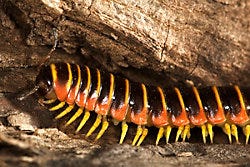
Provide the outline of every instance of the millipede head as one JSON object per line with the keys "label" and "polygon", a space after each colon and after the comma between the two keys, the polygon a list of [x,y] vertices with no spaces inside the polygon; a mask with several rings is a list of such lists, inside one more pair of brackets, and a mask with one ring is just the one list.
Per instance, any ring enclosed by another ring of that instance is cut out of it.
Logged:
{"label": "millipede head", "polygon": [[37,94],[41,97],[46,97],[48,99],[55,99],[56,97],[53,87],[53,81],[51,71],[49,66],[43,66],[40,71],[36,79],[36,80],[35,84],[38,89],[37,90]]}

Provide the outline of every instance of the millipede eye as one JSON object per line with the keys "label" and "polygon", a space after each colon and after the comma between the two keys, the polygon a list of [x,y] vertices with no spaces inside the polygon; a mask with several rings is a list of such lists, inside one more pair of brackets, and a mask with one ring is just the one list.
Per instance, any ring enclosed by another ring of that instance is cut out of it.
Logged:
{"label": "millipede eye", "polygon": [[39,82],[37,86],[38,86],[38,88],[37,92],[40,97],[46,97],[48,99],[56,99],[56,96],[53,88],[52,85],[47,82],[41,82],[43,81]]}
{"label": "millipede eye", "polygon": [[48,85],[42,81],[37,84],[38,88],[37,92],[39,96],[45,96],[50,90],[49,85]]}

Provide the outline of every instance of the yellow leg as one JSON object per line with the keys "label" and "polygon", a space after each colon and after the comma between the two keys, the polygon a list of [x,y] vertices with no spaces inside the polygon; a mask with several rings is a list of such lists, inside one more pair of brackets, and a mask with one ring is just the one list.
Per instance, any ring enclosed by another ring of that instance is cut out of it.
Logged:
{"label": "yellow leg", "polygon": [[182,132],[181,136],[183,140],[183,143],[186,139],[186,137],[189,139],[191,135],[190,130],[190,125],[186,125],[184,128],[183,132]]}
{"label": "yellow leg", "polygon": [[231,144],[232,143],[231,134],[231,128],[229,124],[227,123],[225,123],[224,127],[222,127],[224,133],[228,135],[229,143]]}
{"label": "yellow leg", "polygon": [[48,110],[53,111],[54,111],[59,109],[63,107],[65,104],[65,102],[60,102],[60,103],[53,107]]}
{"label": "yellow leg", "polygon": [[142,132],[142,135],[141,135],[139,140],[136,146],[140,146],[141,144],[144,140],[148,133],[148,129],[146,128],[144,128]]}
{"label": "yellow leg", "polygon": [[165,132],[166,144],[169,143],[169,140],[172,128],[169,124],[165,130]]}
{"label": "yellow leg", "polygon": [[236,143],[239,143],[238,136],[237,126],[234,124],[232,124],[231,127],[231,134],[235,137],[236,141]]}
{"label": "yellow leg", "polygon": [[57,100],[55,99],[52,99],[48,100],[42,100],[40,101],[44,104],[51,104],[55,102]]}
{"label": "yellow leg", "polygon": [[183,130],[184,130],[184,126],[180,126],[178,129],[176,136],[175,142],[178,142],[178,140],[180,136],[181,135]]}
{"label": "yellow leg", "polygon": [[74,107],[74,105],[70,105],[72,106],[69,106],[63,111],[58,115],[54,118],[56,119],[60,119],[61,118],[70,112]]}
{"label": "yellow leg", "polygon": [[162,127],[160,127],[158,132],[156,142],[156,144],[157,146],[160,140],[163,136],[164,132],[164,128]]}
{"label": "yellow leg", "polygon": [[100,124],[102,119],[102,115],[98,114],[96,120],[88,132],[86,136],[87,137],[89,137],[95,130]]}
{"label": "yellow leg", "polygon": [[248,144],[250,133],[250,125],[245,125],[247,126],[243,127],[243,132],[246,137],[246,144]]}
{"label": "yellow leg", "polygon": [[65,125],[66,126],[70,125],[70,124],[76,120],[82,113],[83,112],[83,108],[79,108],[77,111],[70,119]]}
{"label": "yellow leg", "polygon": [[203,140],[204,144],[206,143],[206,138],[208,134],[207,130],[206,125],[202,125],[201,127]]}
{"label": "yellow leg", "polygon": [[210,139],[210,142],[213,143],[213,139],[214,135],[212,128],[213,128],[213,125],[209,123],[207,123],[207,128]]}
{"label": "yellow leg", "polygon": [[85,109],[85,113],[83,119],[82,120],[77,128],[76,133],[78,133],[82,128],[85,124],[89,118],[90,116],[90,112],[89,111]]}
{"label": "yellow leg", "polygon": [[128,129],[128,125],[127,125],[125,120],[123,121],[122,122],[122,131],[120,139],[119,144],[122,144],[126,135]]}
{"label": "yellow leg", "polygon": [[109,126],[109,122],[107,120],[106,116],[103,116],[102,125],[102,127],[95,139],[96,142],[104,133],[108,127]]}
{"label": "yellow leg", "polygon": [[134,146],[138,140],[141,135],[143,130],[141,126],[139,125],[138,124],[136,135],[133,140],[132,145]]}

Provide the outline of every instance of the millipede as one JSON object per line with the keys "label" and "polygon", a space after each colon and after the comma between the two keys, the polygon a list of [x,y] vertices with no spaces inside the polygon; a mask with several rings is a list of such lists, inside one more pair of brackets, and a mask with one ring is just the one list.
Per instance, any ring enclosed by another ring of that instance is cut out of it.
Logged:
{"label": "millipede", "polygon": [[131,145],[141,145],[148,133],[148,128],[153,126],[159,129],[155,143],[158,144],[161,138],[165,137],[166,143],[168,143],[173,128],[177,128],[175,140],[176,142],[180,140],[185,141],[191,136],[190,130],[194,127],[200,127],[203,141],[205,144],[208,137],[212,144],[214,136],[213,127],[216,126],[221,127],[223,131],[227,136],[230,144],[233,136],[238,144],[239,142],[237,128],[241,128],[245,136],[245,143],[248,144],[250,133],[250,87],[228,86],[223,87],[212,86],[200,88],[192,86],[186,88],[150,86],[142,83],[134,82],[122,77],[114,75],[95,68],[91,68],[87,66],[60,62],[47,65],[43,65],[36,79],[36,91],[39,96],[39,102],[48,106],[50,111],[55,111],[63,109],[55,118],[59,119],[71,112],[73,108],[78,107],[66,123],[67,126],[74,122],[78,117],[83,116],[76,128],[76,132],[79,132],[90,118],[90,112],[95,112],[96,117],[95,121],[85,136],[88,137],[100,126],[100,130],[97,134],[95,140],[100,139],[109,126],[111,119],[115,125],[121,124],[121,135],[118,143],[123,144],[128,128],[128,122],[137,125],[137,129]]}

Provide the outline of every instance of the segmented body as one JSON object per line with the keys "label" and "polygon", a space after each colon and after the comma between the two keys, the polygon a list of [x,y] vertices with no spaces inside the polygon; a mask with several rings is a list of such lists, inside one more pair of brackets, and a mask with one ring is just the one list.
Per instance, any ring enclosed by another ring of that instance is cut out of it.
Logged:
{"label": "segmented body", "polygon": [[233,141],[231,135],[235,137],[236,142],[238,142],[238,134],[237,127],[242,127],[244,133],[246,137],[246,143],[248,143],[250,132],[250,88],[239,88],[238,86],[226,87],[219,87],[213,86],[200,89],[193,87],[184,90],[177,88],[164,88],[152,86],[148,86],[141,83],[132,82],[125,78],[117,77],[110,73],[105,73],[97,69],[92,69],[86,66],[80,66],[75,64],[61,63],[45,66],[40,72],[36,81],[37,85],[41,87],[40,82],[46,80],[49,90],[40,89],[40,94],[46,95],[46,98],[40,101],[45,104],[50,104],[58,100],[61,102],[49,109],[52,111],[57,110],[67,105],[67,108],[56,117],[58,119],[69,113],[76,104],[79,108],[65,125],[68,125],[75,121],[78,117],[84,114],[82,120],[76,130],[78,133],[90,117],[90,112],[93,111],[97,113],[96,121],[90,129],[86,136],[90,136],[101,123],[102,125],[101,129],[97,135],[96,140],[100,138],[108,127],[109,123],[107,119],[108,116],[112,117],[116,123],[122,122],[122,130],[120,143],[123,143],[128,127],[127,122],[131,122],[137,125],[137,131],[132,144],[139,145],[142,143],[148,132],[147,127],[152,126],[159,128],[156,145],[164,135],[168,143],[172,127],[178,128],[176,135],[176,142],[180,137],[184,141],[190,137],[190,128],[195,127],[200,127],[204,143],[206,143],[206,137],[209,136],[211,144],[213,141],[213,126],[220,126],[227,135],[230,143]]}

